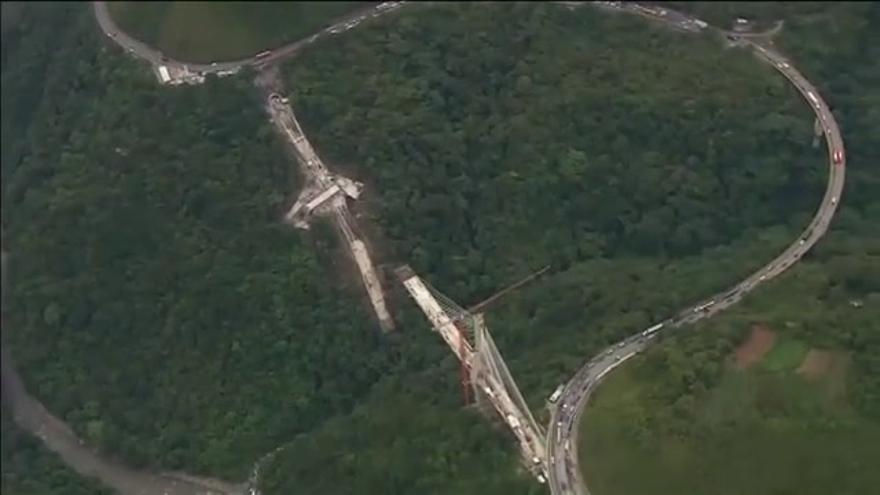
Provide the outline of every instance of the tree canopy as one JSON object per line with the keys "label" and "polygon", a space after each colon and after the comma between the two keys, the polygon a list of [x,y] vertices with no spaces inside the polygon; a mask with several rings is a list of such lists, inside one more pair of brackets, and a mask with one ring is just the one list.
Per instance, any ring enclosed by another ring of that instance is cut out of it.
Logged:
{"label": "tree canopy", "polygon": [[[293,231],[279,221],[301,183],[261,107],[260,96],[245,75],[190,87],[160,87],[146,68],[104,44],[86,5],[20,7],[13,28],[4,3],[2,205],[4,247],[11,255],[4,336],[30,390],[90,443],[135,465],[186,470],[241,480],[259,456],[285,445],[263,468],[264,493],[538,493],[542,489],[518,466],[516,449],[503,426],[461,406],[455,361],[399,284],[387,285],[401,333],[382,339],[330,225],[319,222],[311,233]],[[717,39],[671,32],[637,18],[549,4],[416,5],[312,46],[284,68],[289,96],[306,132],[331,167],[368,183],[363,199],[354,207],[382,266],[404,263],[465,307],[547,263],[552,272],[491,308],[487,322],[519,385],[543,422],[542,399],[595,352],[757,269],[798,235],[820,200],[827,171],[825,145],[814,147],[813,114],[784,78],[743,50],[723,49]],[[852,164],[834,241],[814,250],[819,294],[874,301],[878,176],[864,164],[877,162],[876,65],[853,63],[875,55],[864,20],[877,7],[857,5],[815,35],[796,29],[779,42],[836,110]],[[877,409],[876,359],[858,351],[854,404],[867,416]],[[856,322],[834,343],[856,350],[873,349],[873,333],[858,331]],[[786,311],[799,311],[795,292],[787,293]]]}

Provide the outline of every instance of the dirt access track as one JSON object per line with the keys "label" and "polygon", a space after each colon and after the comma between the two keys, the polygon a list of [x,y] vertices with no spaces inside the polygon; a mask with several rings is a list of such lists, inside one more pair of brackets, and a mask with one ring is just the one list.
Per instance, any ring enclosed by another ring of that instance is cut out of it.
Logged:
{"label": "dirt access track", "polygon": [[773,348],[776,340],[776,334],[764,325],[756,325],[752,328],[752,332],[747,341],[738,347],[735,352],[735,358],[736,366],[741,369],[745,369],[753,365],[757,362],[768,352]]}

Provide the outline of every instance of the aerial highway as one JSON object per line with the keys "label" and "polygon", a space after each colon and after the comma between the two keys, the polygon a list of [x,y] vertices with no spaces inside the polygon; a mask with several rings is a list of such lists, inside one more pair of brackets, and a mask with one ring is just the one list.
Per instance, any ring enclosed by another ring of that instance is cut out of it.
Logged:
{"label": "aerial highway", "polygon": [[[758,285],[779,275],[799,260],[825,233],[834,215],[842,193],[845,171],[845,152],[840,132],[831,112],[814,87],[781,55],[747,37],[739,36],[739,40],[786,77],[811,105],[826,138],[830,168],[827,189],[818,210],[803,234],[772,261],[729,290],[708,297],[675,315],[609,347],[588,362],[565,384],[556,400],[546,438],[546,458],[551,494],[589,494],[580,474],[577,448],[578,424],[589,397],[603,378],[615,368],[642,351],[663,333],[710,316],[734,304]],[[41,438],[46,445],[60,454],[64,461],[79,472],[95,475],[123,493],[141,494],[156,493],[191,495],[206,493],[243,493],[246,487],[212,480],[201,480],[181,474],[147,474],[136,472],[102,459],[81,443],[71,431],[25,391],[3,348],[3,400],[12,404],[18,424]],[[302,48],[322,38],[351,29],[368,17],[377,17],[399,9],[406,2],[387,2],[352,14],[308,38],[240,60],[202,64],[193,64],[175,60],[122,32],[111,19],[105,1],[93,2],[94,14],[103,33],[131,54],[156,66],[176,68],[180,72],[202,75],[232,73],[246,66],[261,68],[293,56]],[[705,22],[671,10],[619,2],[556,2],[572,8],[589,3],[600,7],[629,12],[657,20],[677,29],[698,32],[708,28]],[[717,32],[737,37],[737,34],[711,28]],[[3,271],[5,276],[6,253],[3,253]]]}
{"label": "aerial highway", "polygon": [[[729,290],[711,296],[682,311],[676,315],[607,348],[589,361],[565,384],[553,410],[547,436],[548,482],[553,495],[571,494],[590,495],[580,473],[577,448],[578,426],[585,406],[591,394],[606,374],[643,350],[661,333],[708,317],[736,303],[746,294],[760,284],[778,276],[798,261],[825,234],[838,206],[844,185],[845,173],[845,150],[839,128],[830,110],[815,88],[782,55],[753,41],[743,40],[746,45],[754,49],[756,54],[779,71],[797,88],[813,109],[826,138],[829,166],[829,176],[825,194],[815,215],[801,236],[773,260]],[[675,23],[688,23],[685,15],[666,10],[663,16]]]}

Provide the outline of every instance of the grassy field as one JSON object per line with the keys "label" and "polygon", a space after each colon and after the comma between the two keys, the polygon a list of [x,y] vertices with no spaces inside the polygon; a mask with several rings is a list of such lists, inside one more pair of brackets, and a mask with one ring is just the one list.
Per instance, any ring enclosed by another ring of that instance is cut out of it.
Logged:
{"label": "grassy field", "polygon": [[134,37],[158,48],[172,57],[187,61],[204,62],[241,58],[303,38],[321,29],[336,19],[354,10],[367,7],[377,2],[342,1],[338,2],[195,2],[186,1],[166,2],[134,2],[126,1],[109,3],[110,13],[121,28]]}
{"label": "grassy field", "polygon": [[808,350],[802,342],[782,339],[757,365],[747,370],[727,369],[719,383],[700,398],[692,409],[693,435],[675,435],[660,432],[647,418],[656,406],[655,384],[638,371],[639,363],[628,365],[610,377],[586,412],[580,440],[582,470],[592,493],[599,495],[665,495],[669,494],[708,495],[834,494],[839,495],[872,493],[880,481],[880,473],[870,467],[871,459],[880,458],[880,425],[858,418],[840,398],[840,384],[846,379],[843,373],[829,373],[817,380],[806,380],[794,371]]}
{"label": "grassy field", "polygon": [[770,372],[777,372],[790,371],[796,369],[803,360],[809,349],[807,345],[800,341],[792,339],[784,339],[778,342],[760,362],[761,368]]}

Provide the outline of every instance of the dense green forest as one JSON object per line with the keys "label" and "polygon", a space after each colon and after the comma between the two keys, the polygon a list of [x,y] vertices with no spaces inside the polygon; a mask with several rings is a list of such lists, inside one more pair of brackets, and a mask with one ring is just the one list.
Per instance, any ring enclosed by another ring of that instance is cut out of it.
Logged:
{"label": "dense green forest", "polygon": [[[373,212],[397,259],[409,259],[418,271],[436,273],[445,287],[455,286],[463,297],[487,294],[500,274],[512,275],[550,261],[559,269],[589,258],[631,255],[672,259],[728,243],[748,229],[780,224],[813,206],[822,184],[821,156],[810,145],[811,113],[782,78],[743,51],[722,51],[714,40],[673,34],[629,16],[603,16],[588,9],[572,14],[555,5],[439,6],[428,15],[406,10],[392,26],[371,26],[327,41],[290,66],[291,97],[319,148],[331,161],[355,168],[376,191]],[[723,64],[726,78],[710,77]],[[503,15],[512,20],[499,26],[494,20]]]}
{"label": "dense green forest", "polygon": [[[359,286],[327,224],[306,235],[279,224],[299,180],[270,126],[247,76],[209,81],[201,87],[160,88],[150,73],[101,39],[85,4],[71,4],[63,9],[34,8],[8,37],[4,10],[3,77],[3,245],[13,256],[5,337],[31,391],[89,442],[137,465],[154,464],[241,479],[258,455],[292,441],[264,470],[265,493],[539,493],[544,490],[518,467],[513,444],[502,426],[461,405],[455,362],[398,284],[388,284],[401,331],[389,341],[381,340]],[[330,164],[367,182],[361,221],[382,264],[408,263],[440,290],[467,306],[547,263],[552,273],[493,307],[487,321],[518,382],[535,410],[552,388],[601,347],[736,280],[790,242],[807,222],[821,195],[825,176],[824,149],[813,147],[811,112],[783,78],[742,50],[724,50],[716,39],[670,32],[632,17],[540,4],[485,4],[409,10],[313,46],[285,69],[292,102],[309,136]],[[869,225],[876,205],[845,209],[840,224]],[[865,114],[847,114],[857,102],[828,97],[841,112],[845,136]],[[852,95],[867,79],[848,79],[822,93]],[[798,61],[823,47],[808,39],[790,50]],[[807,76],[821,83],[833,65],[804,65]],[[844,201],[867,201],[873,190],[849,186]],[[848,179],[876,185],[876,178],[853,170]],[[865,144],[875,134],[862,127]]]}
{"label": "dense green forest", "polygon": [[110,13],[121,28],[135,38],[145,42],[180,60],[205,63],[220,60],[233,60],[251,56],[263,50],[273,48],[305,38],[355,10],[368,8],[377,2],[351,1],[318,2],[314,1],[280,2],[250,1],[244,2],[144,1],[118,1],[109,3]]}
{"label": "dense green forest", "polygon": [[[347,411],[383,372],[393,353],[382,346],[356,280],[346,287],[337,273],[341,260],[328,247],[328,232],[304,238],[278,221],[297,184],[294,169],[274,135],[248,79],[210,81],[201,87],[160,88],[147,68],[126,59],[102,40],[86,3],[57,9],[37,7],[31,14],[65,28],[58,31],[23,28],[4,37],[3,108],[19,108],[21,116],[10,123],[10,140],[18,145],[15,156],[7,155],[7,132],[4,124],[3,196],[4,248],[11,253],[5,341],[10,346],[30,390],[88,441],[137,465],[157,462],[167,468],[187,468],[241,479],[258,456],[335,413]],[[37,91],[32,107],[17,105],[16,95],[30,99],[29,90]]]}

